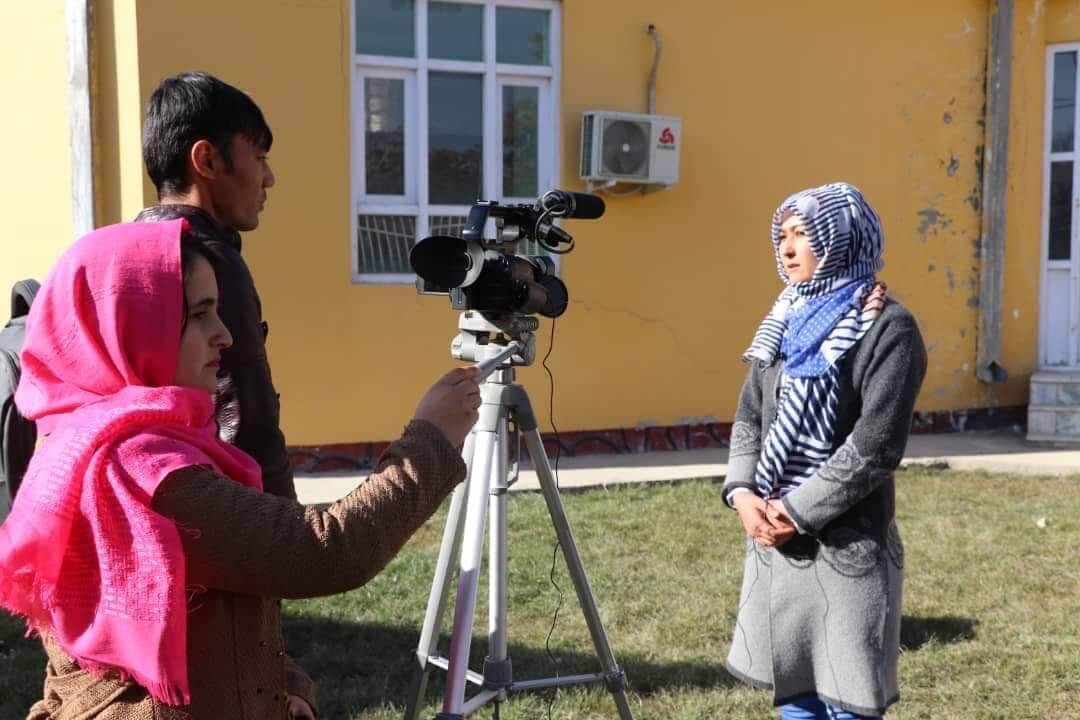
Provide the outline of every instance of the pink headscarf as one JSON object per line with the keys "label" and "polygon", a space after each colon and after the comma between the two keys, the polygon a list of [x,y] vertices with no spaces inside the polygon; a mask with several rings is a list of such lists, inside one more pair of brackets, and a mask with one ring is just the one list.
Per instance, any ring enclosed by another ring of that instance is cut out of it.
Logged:
{"label": "pink headscarf", "polygon": [[191,704],[187,666],[187,618],[184,557],[177,523],[150,510],[153,493],[169,473],[188,466],[206,466],[245,485],[262,490],[260,468],[248,455],[218,440],[211,394],[201,389],[174,386],[182,328],[184,289],[181,268],[180,239],[184,220],[167,222],[118,224],[95,231],[77,241],[53,269],[32,306],[22,358],[23,374],[16,396],[17,406],[49,436],[33,458],[9,517],[0,527],[0,605],[28,619],[29,626],[51,636],[79,666],[96,673],[112,671],[134,679],[158,700],[173,705]]}

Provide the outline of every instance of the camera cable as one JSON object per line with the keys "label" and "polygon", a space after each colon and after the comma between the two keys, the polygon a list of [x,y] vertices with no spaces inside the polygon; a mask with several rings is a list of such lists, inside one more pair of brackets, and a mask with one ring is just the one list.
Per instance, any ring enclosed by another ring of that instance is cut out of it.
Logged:
{"label": "camera cable", "polygon": [[[550,393],[549,398],[549,418],[556,440],[554,471],[556,489],[558,493],[559,487],[559,463],[562,451],[562,445],[554,418],[555,379],[548,362],[554,347],[556,319],[552,319],[550,342],[548,350],[541,363],[549,378]],[[558,601],[553,616],[551,625],[545,643],[545,649],[548,657],[554,669],[555,677],[559,677],[558,661],[551,651],[551,642],[564,601],[564,592],[556,580],[555,576],[559,551],[561,547],[557,537],[552,552],[552,563],[549,575],[549,580],[558,593]],[[546,709],[548,720],[551,720],[552,708],[558,693],[557,687],[549,697]]]}

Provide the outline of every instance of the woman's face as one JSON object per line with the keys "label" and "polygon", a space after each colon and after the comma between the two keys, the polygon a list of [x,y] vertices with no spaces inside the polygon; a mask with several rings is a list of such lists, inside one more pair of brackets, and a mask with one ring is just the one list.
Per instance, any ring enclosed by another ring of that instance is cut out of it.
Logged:
{"label": "woman's face", "polygon": [[796,215],[792,214],[781,225],[778,249],[783,266],[790,283],[794,284],[811,280],[819,264],[819,259],[814,255],[803,220]]}
{"label": "woman's face", "polygon": [[182,334],[175,381],[175,385],[199,388],[214,392],[217,387],[217,374],[220,366],[221,352],[232,345],[232,338],[217,312],[218,297],[216,276],[210,263],[199,255],[185,274],[184,285],[187,309],[186,323]]}

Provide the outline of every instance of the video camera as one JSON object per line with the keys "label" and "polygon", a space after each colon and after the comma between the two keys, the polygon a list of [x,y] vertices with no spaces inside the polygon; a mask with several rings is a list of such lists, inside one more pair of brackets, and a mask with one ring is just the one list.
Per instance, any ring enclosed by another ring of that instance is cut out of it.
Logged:
{"label": "video camera", "polygon": [[[574,248],[574,239],[554,222],[558,218],[596,219],[602,216],[605,209],[603,199],[593,195],[552,190],[544,194],[533,204],[500,205],[493,201],[480,201],[471,208],[461,237],[430,236],[417,243],[410,253],[410,263],[417,276],[417,289],[420,294],[449,295],[454,309],[506,314],[538,314],[551,318],[559,317],[567,309],[568,291],[563,281],[554,274],[555,266],[552,257],[517,255],[518,242],[532,240],[551,253],[558,255],[569,253]],[[485,238],[485,229],[490,219],[495,223],[494,238]]]}

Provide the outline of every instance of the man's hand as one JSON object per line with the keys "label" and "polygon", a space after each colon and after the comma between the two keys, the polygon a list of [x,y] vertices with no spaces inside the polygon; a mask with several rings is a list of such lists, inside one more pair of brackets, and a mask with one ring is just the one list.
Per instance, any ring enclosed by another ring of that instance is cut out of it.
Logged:
{"label": "man's hand", "polygon": [[455,369],[446,374],[427,391],[418,404],[414,417],[420,420],[425,420],[437,426],[447,437],[454,447],[461,448],[469,432],[478,419],[478,409],[481,403],[478,380],[479,370],[473,367]]}
{"label": "man's hand", "polygon": [[299,697],[294,695],[288,695],[288,709],[290,720],[316,720],[314,712],[310,705],[306,701]]}

